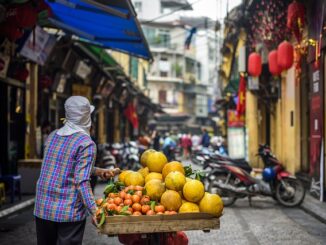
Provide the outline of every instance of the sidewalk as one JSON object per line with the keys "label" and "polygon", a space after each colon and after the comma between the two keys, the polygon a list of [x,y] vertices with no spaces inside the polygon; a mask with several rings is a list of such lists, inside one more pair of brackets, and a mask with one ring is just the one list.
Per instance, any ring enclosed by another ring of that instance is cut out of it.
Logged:
{"label": "sidewalk", "polygon": [[35,196],[33,195],[22,195],[22,199],[20,201],[16,195],[14,203],[10,203],[10,197],[8,196],[6,196],[6,201],[0,208],[0,219],[7,216],[20,211],[33,205],[34,205],[34,200]]}
{"label": "sidewalk", "polygon": [[301,206],[301,210],[302,209],[306,212],[322,222],[326,224],[326,204],[325,202],[321,202],[315,198],[313,197],[308,193],[306,193],[305,199]]}

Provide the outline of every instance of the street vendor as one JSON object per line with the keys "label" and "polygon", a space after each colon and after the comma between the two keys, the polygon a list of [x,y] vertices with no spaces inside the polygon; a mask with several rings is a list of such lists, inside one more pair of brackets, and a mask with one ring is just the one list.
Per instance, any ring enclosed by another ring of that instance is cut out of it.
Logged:
{"label": "street vendor", "polygon": [[94,167],[94,163],[96,156],[96,146],[90,137],[91,117],[94,107],[89,102],[87,98],[80,96],[72,96],[65,101],[65,121],[63,127],[50,133],[46,142],[43,161],[40,176],[37,183],[34,213],[36,222],[37,244],[41,245],[60,244],[82,244],[83,235],[85,227],[87,213],[91,215],[94,224],[96,224],[96,206],[90,184],[90,176],[95,175],[105,179],[112,177],[120,171],[118,169],[112,170],[108,170]]}

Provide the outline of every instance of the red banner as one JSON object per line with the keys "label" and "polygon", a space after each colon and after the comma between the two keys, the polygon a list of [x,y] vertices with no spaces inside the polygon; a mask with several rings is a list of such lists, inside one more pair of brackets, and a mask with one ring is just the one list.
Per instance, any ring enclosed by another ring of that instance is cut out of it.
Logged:
{"label": "red banner", "polygon": [[228,110],[228,127],[244,127],[245,125],[245,118],[244,114],[242,114],[238,115],[236,110]]}
{"label": "red banner", "polygon": [[129,102],[128,105],[124,111],[124,114],[131,124],[132,124],[133,128],[138,128],[139,123],[138,120],[138,116],[136,112],[136,110],[134,104],[131,102]]}
{"label": "red banner", "polygon": [[246,81],[244,76],[242,75],[240,75],[239,89],[238,92],[238,101],[236,110],[238,115],[241,115],[245,113],[245,106],[246,100],[245,102],[246,85]]}

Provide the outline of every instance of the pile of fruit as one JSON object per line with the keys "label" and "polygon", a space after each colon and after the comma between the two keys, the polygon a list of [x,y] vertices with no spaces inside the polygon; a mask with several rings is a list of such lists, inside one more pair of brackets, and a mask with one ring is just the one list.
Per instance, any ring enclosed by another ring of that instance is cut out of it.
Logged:
{"label": "pile of fruit", "polygon": [[205,192],[204,186],[197,174],[196,178],[190,178],[193,174],[191,168],[182,166],[182,163],[175,161],[168,163],[166,156],[161,152],[150,149],[144,152],[141,157],[141,163],[143,167],[137,171],[126,170],[121,172],[117,182],[109,184],[104,191],[105,197],[95,201],[99,207],[98,214],[99,219],[104,221],[106,215],[143,215],[170,214],[194,212],[203,212],[215,215],[220,216],[223,210],[223,203],[221,199],[218,195]]}

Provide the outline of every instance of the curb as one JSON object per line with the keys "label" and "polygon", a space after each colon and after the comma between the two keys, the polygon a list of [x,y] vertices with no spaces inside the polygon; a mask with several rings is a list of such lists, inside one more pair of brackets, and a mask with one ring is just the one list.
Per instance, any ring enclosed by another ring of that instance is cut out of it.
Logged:
{"label": "curb", "polygon": [[34,198],[30,198],[32,199],[29,199],[14,206],[1,211],[0,212],[0,218],[2,218],[18,211],[25,208],[30,206],[34,204],[35,201]]}
{"label": "curb", "polygon": [[300,207],[303,211],[307,213],[321,222],[325,224],[326,224],[326,219],[321,216],[316,212],[315,212],[308,208],[303,205],[300,206]]}

